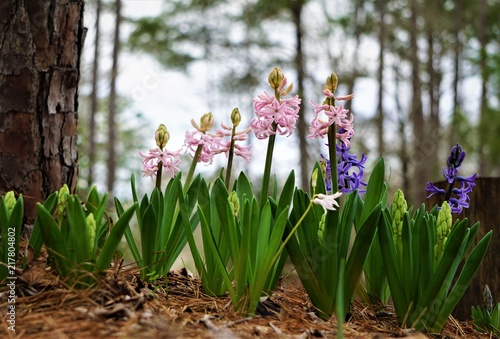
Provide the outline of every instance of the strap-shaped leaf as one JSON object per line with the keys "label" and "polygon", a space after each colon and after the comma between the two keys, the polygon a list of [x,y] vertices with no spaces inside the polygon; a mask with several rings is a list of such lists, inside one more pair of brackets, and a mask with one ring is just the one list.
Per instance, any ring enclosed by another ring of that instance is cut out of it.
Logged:
{"label": "strap-shaped leaf", "polygon": [[[130,228],[130,224],[128,224],[126,229],[125,232],[125,237],[127,242],[128,248],[129,248],[137,266],[141,269],[143,267],[143,263],[141,254],[138,248],[133,235]],[[119,219],[124,213],[124,209],[120,201],[115,197],[114,201],[118,217]],[[136,211],[134,212],[137,212],[137,203],[134,204]]]}
{"label": "strap-shaped leaf", "polygon": [[[33,248],[34,252],[34,256],[36,259],[39,255],[43,242],[40,229],[39,220],[37,217],[35,221],[31,236],[29,241],[29,245]],[[58,192],[53,192],[55,193],[50,194],[47,198],[43,204],[44,208],[51,214],[54,212],[57,204],[57,200]]]}
{"label": "strap-shaped leaf", "polygon": [[459,223],[451,232],[441,260],[438,265],[431,279],[425,289],[424,293],[415,308],[415,314],[420,314],[425,308],[429,309],[436,299],[438,295],[443,289],[448,289],[444,285],[452,270],[456,270],[457,263],[455,262],[461,260],[461,254],[457,257],[461,250],[463,250],[467,241],[466,235],[467,237],[466,223]]}
{"label": "strap-shaped leaf", "polygon": [[409,307],[409,303],[406,299],[398,272],[397,263],[397,256],[392,234],[389,224],[390,217],[388,216],[389,212],[386,208],[382,214],[383,218],[378,226],[378,235],[381,247],[382,257],[383,255],[384,265],[393,302],[399,322],[401,323]]}
{"label": "strap-shaped leaf", "polygon": [[77,196],[70,196],[66,204],[67,217],[69,225],[69,237],[75,246],[75,257],[78,264],[94,259],[90,257],[91,255],[90,239],[87,230],[86,216],[81,203]]}
{"label": "strap-shaped leaf", "polygon": [[462,270],[452,290],[448,296],[443,306],[435,320],[430,326],[430,329],[434,332],[440,332],[449,316],[463,295],[470,284],[480,265],[485,255],[491,241],[492,235],[492,231],[489,231],[481,240],[472,251],[468,257]]}
{"label": "strap-shaped leaf", "polygon": [[110,265],[117,248],[120,243],[124,233],[126,229],[128,229],[130,221],[135,212],[137,202],[135,203],[120,216],[117,221],[111,229],[110,233],[106,240],[97,260],[96,265],[97,272],[99,272],[108,269]]}
{"label": "strap-shaped leaf", "polygon": [[37,217],[39,220],[40,231],[47,250],[52,257],[57,266],[60,275],[64,278],[68,276],[74,264],[68,260],[69,256],[66,247],[66,242],[57,224],[50,213],[41,204],[37,203]]}
{"label": "strap-shaped leaf", "polygon": [[380,219],[382,207],[380,203],[376,205],[360,227],[355,239],[348,259],[346,265],[345,272],[346,282],[344,287],[345,291],[344,300],[349,305],[363,269],[364,264],[370,248],[375,236]]}

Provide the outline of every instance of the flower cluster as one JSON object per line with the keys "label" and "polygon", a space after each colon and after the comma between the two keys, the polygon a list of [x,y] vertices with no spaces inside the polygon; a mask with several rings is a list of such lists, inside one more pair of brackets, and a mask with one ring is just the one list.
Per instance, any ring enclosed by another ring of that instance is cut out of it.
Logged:
{"label": "flower cluster", "polygon": [[143,171],[142,169],[143,176],[149,176],[153,179],[155,178],[158,172],[159,168],[162,168],[164,174],[169,174],[174,177],[175,171],[179,171],[178,165],[180,164],[181,149],[172,152],[166,149],[162,150],[159,147],[150,149],[147,154],[139,153],[143,158],[142,162],[143,166]]}
{"label": "flower cluster", "polygon": [[[362,181],[364,174],[364,164],[368,158],[363,154],[360,160],[357,159],[357,154],[349,154],[350,147],[345,145],[343,142],[339,145],[336,145],[337,157],[338,188],[338,190],[346,194],[358,190],[360,194],[365,192],[365,190],[361,188],[367,186],[366,182]],[[330,161],[321,154],[323,170],[324,168],[325,185],[328,191],[331,191],[332,187],[331,178],[331,169]]]}
{"label": "flower cluster", "polygon": [[279,69],[276,67],[270,75],[269,80],[271,87],[275,89],[275,95],[273,96],[265,92],[256,99],[253,99],[255,113],[256,117],[251,121],[250,125],[255,134],[258,139],[265,139],[277,133],[288,137],[294,132],[300,106],[301,100],[297,95],[291,98],[285,99],[281,97],[288,94],[293,88],[292,83],[287,87],[287,79]]}
{"label": "flower cluster", "polygon": [[[477,172],[468,177],[458,176],[458,171],[466,155],[461,146],[457,143],[452,149],[447,161],[447,167],[444,167],[442,172],[444,177],[448,183],[448,190],[438,188],[434,184],[430,182],[427,184],[426,191],[430,193],[427,198],[435,194],[440,194],[445,196],[444,200],[449,202],[452,213],[456,214],[460,214],[464,208],[468,208],[470,198],[468,195],[472,190],[475,185],[475,180],[477,176]],[[459,187],[454,187],[457,182]]]}
{"label": "flower cluster", "polygon": [[350,146],[350,138],[354,135],[353,122],[353,117],[352,113],[348,118],[349,109],[345,109],[343,105],[335,106],[334,104],[335,100],[352,100],[353,95],[338,97],[334,97],[332,90],[325,88],[323,91],[327,98],[321,105],[316,104],[315,102],[311,100],[314,110],[314,117],[309,129],[310,133],[309,138],[315,138],[319,137],[323,138],[327,133],[330,126],[334,124],[339,127],[336,137],[343,142],[346,146]]}
{"label": "flower cluster", "polygon": [[[233,129],[231,126],[221,123],[222,130],[216,130],[214,135],[203,132],[198,129],[194,131],[187,131],[185,137],[185,145],[193,158],[199,146],[202,146],[198,161],[203,162],[207,164],[211,164],[214,156],[221,153],[225,153],[227,155],[230,150],[232,141],[244,141],[248,139],[248,135],[252,128],[248,128],[242,131],[236,132],[233,133]],[[249,145],[244,146],[236,143],[234,143],[234,153],[249,162],[251,155],[251,146]]]}

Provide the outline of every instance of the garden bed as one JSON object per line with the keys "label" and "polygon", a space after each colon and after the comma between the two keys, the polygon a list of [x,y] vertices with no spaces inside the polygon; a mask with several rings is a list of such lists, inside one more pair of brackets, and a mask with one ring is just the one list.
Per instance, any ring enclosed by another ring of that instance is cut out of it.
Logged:
{"label": "garden bed", "polygon": [[[322,337],[335,338],[337,329],[335,318],[325,321],[316,317],[312,306],[304,290],[293,280],[284,280],[269,299],[260,305],[256,317],[246,318],[236,315],[228,297],[217,298],[205,295],[200,281],[185,269],[173,271],[168,276],[168,295],[165,286],[165,281],[161,280],[154,284],[145,284],[135,267],[119,267],[109,272],[105,280],[95,287],[87,290],[75,290],[68,287],[49,271],[45,269],[45,259],[41,258],[34,263],[16,280],[16,332],[10,331],[5,320],[0,330],[0,337],[5,338],[91,338],[111,337],[132,338],[239,338],[254,337],[279,338],[283,337],[304,338]],[[353,302],[351,318],[344,325],[344,336],[355,338],[378,338],[393,337],[424,338],[428,336],[410,329],[402,329],[398,326],[395,315],[390,308],[375,310],[365,306],[358,302]],[[470,322],[458,322],[450,317],[440,337],[447,338],[462,337],[479,338],[489,338],[473,330]],[[1,310],[7,310],[6,288],[2,288]]]}

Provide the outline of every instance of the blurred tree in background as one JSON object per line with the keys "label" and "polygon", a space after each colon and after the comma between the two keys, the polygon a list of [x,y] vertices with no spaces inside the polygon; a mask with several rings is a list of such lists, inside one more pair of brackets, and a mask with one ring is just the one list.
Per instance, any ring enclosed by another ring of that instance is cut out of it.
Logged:
{"label": "blurred tree in background", "polygon": [[[326,76],[333,71],[340,75],[340,94],[355,93],[355,98],[351,105],[355,119],[356,132],[364,136],[358,139],[354,148],[359,154],[362,150],[373,159],[381,155],[385,156],[393,168],[392,186],[402,186],[415,204],[425,199],[425,181],[440,180],[440,171],[452,144],[463,144],[482,175],[499,175],[500,141],[496,137],[500,129],[500,47],[498,15],[500,3],[489,0],[357,0],[350,2],[326,0],[287,0],[271,1],[249,0],[164,0],[163,10],[155,16],[140,18],[123,18],[132,31],[123,41],[130,51],[151,55],[166,68],[186,73],[195,82],[206,82],[202,93],[196,93],[196,98],[205,102],[208,110],[229,110],[240,103],[249,121],[251,113],[250,101],[273,66],[280,66],[295,84],[295,89],[304,99],[297,136],[290,146],[298,150],[302,183],[307,182],[312,159],[318,159],[318,145],[306,139],[308,121],[311,117],[310,99],[321,100],[320,86]],[[370,98],[371,106],[367,105],[367,89],[373,90],[375,98]],[[206,74],[192,74],[201,64],[206,70]],[[186,112],[191,116],[201,112]]]}

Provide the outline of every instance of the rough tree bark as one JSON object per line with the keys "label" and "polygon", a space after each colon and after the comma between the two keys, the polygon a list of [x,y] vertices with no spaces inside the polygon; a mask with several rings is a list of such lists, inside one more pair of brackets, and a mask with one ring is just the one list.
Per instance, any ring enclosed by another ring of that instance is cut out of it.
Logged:
{"label": "rough tree bark", "polygon": [[83,1],[43,0],[36,1],[20,0],[2,0],[0,7],[0,195],[11,190],[24,195],[26,223],[31,225],[35,216],[35,203],[43,200],[51,193],[59,189],[65,183],[74,191],[77,178],[77,152],[76,141],[77,135],[78,83],[80,76],[79,65],[85,30],[83,24]]}

